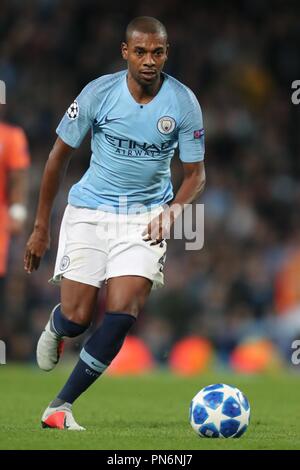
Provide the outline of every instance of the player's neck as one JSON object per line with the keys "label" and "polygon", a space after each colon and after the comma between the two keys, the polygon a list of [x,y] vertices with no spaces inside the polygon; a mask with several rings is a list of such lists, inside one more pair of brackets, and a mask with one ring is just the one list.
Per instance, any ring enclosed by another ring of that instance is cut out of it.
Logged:
{"label": "player's neck", "polygon": [[148,86],[144,86],[140,84],[128,73],[127,80],[127,85],[130,92],[133,97],[138,103],[142,104],[146,104],[152,100],[156,96],[160,89],[162,85],[164,79],[162,73],[156,82]]}

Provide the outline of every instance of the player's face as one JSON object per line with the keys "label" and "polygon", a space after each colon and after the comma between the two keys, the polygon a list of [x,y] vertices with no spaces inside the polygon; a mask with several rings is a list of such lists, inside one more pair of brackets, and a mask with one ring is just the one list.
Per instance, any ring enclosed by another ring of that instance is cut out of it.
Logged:
{"label": "player's face", "polygon": [[135,81],[144,86],[151,85],[159,80],[160,74],[167,59],[168,49],[168,45],[164,36],[159,34],[152,34],[135,31],[130,38],[127,43],[122,43],[122,57],[127,60],[129,72]]}

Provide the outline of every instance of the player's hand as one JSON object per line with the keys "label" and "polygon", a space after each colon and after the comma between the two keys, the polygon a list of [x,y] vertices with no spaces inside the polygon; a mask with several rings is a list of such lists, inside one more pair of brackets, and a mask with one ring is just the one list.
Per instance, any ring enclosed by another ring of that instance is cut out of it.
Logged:
{"label": "player's hand", "polygon": [[30,274],[33,270],[37,270],[39,266],[41,259],[50,245],[50,238],[49,231],[42,229],[34,229],[34,230],[29,239],[27,243],[24,258],[24,267],[25,271]]}
{"label": "player's hand", "polygon": [[147,227],[142,234],[143,240],[147,242],[151,241],[150,245],[155,245],[161,243],[165,239],[170,239],[170,232],[172,225],[174,222],[174,214],[172,210],[171,211],[169,207],[166,209],[157,216],[151,220]]}

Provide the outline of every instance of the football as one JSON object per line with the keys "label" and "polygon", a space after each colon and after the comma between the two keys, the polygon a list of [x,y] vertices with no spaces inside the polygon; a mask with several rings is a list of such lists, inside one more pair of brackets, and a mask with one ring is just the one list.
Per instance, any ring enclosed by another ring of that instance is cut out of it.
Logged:
{"label": "football", "polygon": [[237,438],[242,436],[248,428],[250,416],[250,405],[246,396],[236,387],[225,384],[214,384],[205,387],[197,393],[191,401],[189,417],[191,426],[198,436],[210,438],[228,438],[232,437]]}

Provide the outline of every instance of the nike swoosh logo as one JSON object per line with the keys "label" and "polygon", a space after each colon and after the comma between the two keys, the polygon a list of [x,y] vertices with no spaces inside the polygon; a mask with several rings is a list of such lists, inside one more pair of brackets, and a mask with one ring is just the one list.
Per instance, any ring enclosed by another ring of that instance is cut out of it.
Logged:
{"label": "nike swoosh logo", "polygon": [[121,119],[120,117],[109,119],[107,115],[105,118],[105,123],[107,123],[115,121]]}
{"label": "nike swoosh logo", "polygon": [[67,425],[67,418],[65,415],[64,422],[64,429],[69,429],[70,426]]}

